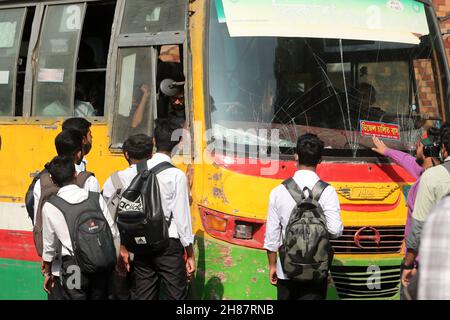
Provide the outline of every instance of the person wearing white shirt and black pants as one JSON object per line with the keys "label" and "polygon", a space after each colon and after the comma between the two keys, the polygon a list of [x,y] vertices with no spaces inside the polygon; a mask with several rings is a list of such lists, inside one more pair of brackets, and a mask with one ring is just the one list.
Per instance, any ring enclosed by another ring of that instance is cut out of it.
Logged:
{"label": "person wearing white shirt and black pants", "polygon": [[[49,202],[46,202],[43,207],[43,250],[44,288],[45,292],[49,292],[51,287],[54,286],[55,279],[51,272],[52,266],[59,252],[62,258],[62,263],[60,275],[63,297],[66,300],[101,300],[106,299],[108,284],[108,280],[110,276],[107,272],[88,274],[81,272],[80,287],[70,287],[72,274],[68,268],[76,263],[73,254],[73,249],[71,237],[66,220],[62,211]],[[57,196],[63,200],[70,204],[77,204],[86,201],[90,193],[75,184],[76,176],[75,166],[71,157],[61,157],[57,156],[47,167],[55,184],[60,187]],[[111,231],[113,238],[119,238],[119,233],[111,217],[104,199],[97,193],[100,208]],[[65,212],[66,215],[72,212]]]}
{"label": "person wearing white shirt and black pants", "polygon": [[[78,175],[81,171],[78,170],[80,162],[82,161],[84,155],[83,150],[83,135],[78,131],[70,129],[66,129],[59,133],[55,139],[55,146],[58,156],[67,156],[72,158],[76,168],[76,172]],[[41,197],[41,180],[37,180],[33,189],[34,207],[34,220],[35,224],[37,220],[37,213]],[[100,185],[94,175],[90,175],[85,182],[83,188],[87,191],[100,192]],[[48,300],[59,300],[63,299],[62,292],[57,280],[51,289],[48,296]],[[52,273],[55,278],[59,277],[61,262],[57,253],[57,257],[52,265]]]}
{"label": "person wearing white shirt and black pants", "polygon": [[[293,209],[296,203],[285,186],[281,184],[272,190],[269,201],[264,247],[267,251],[269,263],[269,275],[271,284],[277,286],[278,300],[322,299],[326,299],[327,285],[327,277],[323,281],[315,282],[298,282],[288,279],[284,274],[279,257],[277,259],[277,253],[282,244],[282,238],[285,234],[286,227]],[[315,134],[306,134],[298,137],[295,159],[298,164],[298,171],[294,174],[293,179],[302,191],[305,187],[311,190],[320,179],[316,172],[316,167],[320,163],[324,146],[323,142]],[[340,207],[336,191],[331,185],[324,189],[319,201],[325,215],[327,228],[331,238],[337,238],[342,234],[343,226],[340,215]],[[309,196],[306,191],[304,196]]]}
{"label": "person wearing white shirt and black pants", "polygon": [[[179,168],[169,168],[156,175],[160,189],[162,206],[167,221],[172,217],[169,229],[169,247],[160,252],[145,254],[135,254],[133,265],[133,289],[132,299],[141,300],[154,300],[159,298],[161,281],[163,282],[166,290],[164,296],[167,300],[182,300],[187,298],[188,281],[192,278],[195,268],[195,261],[192,243],[194,239],[190,214],[189,195],[186,175]],[[168,120],[157,120],[154,132],[154,142],[157,151],[147,163],[148,171],[163,162],[172,163],[171,156],[172,149],[177,145],[179,141],[172,141],[172,133],[177,127]],[[120,176],[125,189],[137,174],[136,165],[127,169]],[[125,249],[121,247],[121,257],[127,265],[129,259],[124,253]],[[105,183],[104,195],[110,194]],[[185,251],[187,255],[187,261],[183,260]]]}
{"label": "person wearing white shirt and black pants", "polygon": [[[142,161],[147,160],[152,157],[153,145],[152,138],[144,134],[138,134],[130,136],[123,144],[122,149],[125,158],[130,166],[123,170],[113,173],[106,181],[103,187],[102,194],[108,204],[110,199],[117,194],[120,196],[123,192],[130,184],[133,179],[137,174],[137,164]],[[120,260],[113,278],[112,299],[125,300],[130,299],[130,291],[132,279],[130,272],[132,268],[132,263],[128,260],[129,255],[123,246],[122,249],[121,254],[126,261]],[[116,213],[114,211],[113,216],[115,217]]]}

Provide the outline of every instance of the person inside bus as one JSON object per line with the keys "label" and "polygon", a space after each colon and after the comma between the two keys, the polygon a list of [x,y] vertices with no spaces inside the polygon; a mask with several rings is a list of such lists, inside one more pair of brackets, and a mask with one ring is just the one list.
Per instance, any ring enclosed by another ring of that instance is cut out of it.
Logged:
{"label": "person inside bus", "polygon": [[165,118],[169,118],[172,123],[176,123],[179,128],[184,127],[186,118],[185,113],[185,109],[184,90],[183,88],[184,82],[176,82],[171,79],[165,79],[161,84],[161,92],[160,94],[164,95],[169,99],[165,100],[163,97],[160,101],[163,102],[159,104],[159,110],[164,109],[163,113],[166,115]]}
{"label": "person inside bus", "polygon": [[136,87],[134,91],[131,112],[130,110],[131,119],[130,128],[131,126],[130,134],[139,133],[148,123],[148,118],[150,115],[148,108],[150,97],[150,87],[146,84],[141,84],[140,86]]}
{"label": "person inside bus", "polygon": [[385,122],[391,122],[395,121],[396,117],[388,113],[376,105],[377,100],[376,97],[377,93],[375,88],[371,85],[367,83],[363,82],[358,85],[356,90],[357,94],[357,99],[355,107],[356,107],[359,115],[356,120],[367,120]]}
{"label": "person inside bus", "polygon": [[93,106],[88,100],[89,100],[88,96],[87,91],[84,84],[82,83],[77,83],[76,85],[74,107],[75,107],[74,112],[74,116],[79,117],[91,117],[96,115],[96,111]]}
{"label": "person inside bus", "polygon": [[[421,140],[417,143],[416,156],[414,157],[404,152],[388,148],[379,138],[373,136],[373,142],[375,147],[371,149],[379,154],[390,158],[408,172],[416,180],[409,190],[407,197],[407,218],[405,226],[405,240],[410,232],[412,214],[420,180],[423,172],[429,168],[433,167],[440,164],[439,156],[440,148],[440,130],[433,127],[427,130],[423,135]],[[416,257],[415,264],[415,269],[414,276],[410,281],[409,287],[401,286],[400,296],[402,300],[414,300],[417,296],[417,270],[418,260]]]}

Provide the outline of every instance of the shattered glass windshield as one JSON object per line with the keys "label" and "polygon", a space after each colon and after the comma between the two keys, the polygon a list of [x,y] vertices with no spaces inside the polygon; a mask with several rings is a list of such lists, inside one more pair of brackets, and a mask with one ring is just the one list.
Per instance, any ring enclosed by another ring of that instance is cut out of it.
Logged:
{"label": "shattered glass windshield", "polygon": [[231,37],[226,23],[218,17],[216,6],[211,4],[209,32],[209,73],[210,115],[215,139],[220,140],[231,134],[238,137],[237,143],[248,145],[260,143],[264,138],[257,133],[263,128],[269,132],[278,131],[278,146],[281,153],[292,153],[298,136],[308,132],[315,133],[323,140],[328,153],[355,156],[363,151],[368,153],[373,145],[371,138],[373,133],[383,139],[388,146],[399,150],[412,151],[423,129],[437,124],[440,119],[441,102],[439,98],[439,86],[437,74],[432,67],[437,52],[433,51],[431,38],[435,36],[434,32],[420,38],[420,44],[416,44],[363,40],[291,37],[259,37],[249,36]]}

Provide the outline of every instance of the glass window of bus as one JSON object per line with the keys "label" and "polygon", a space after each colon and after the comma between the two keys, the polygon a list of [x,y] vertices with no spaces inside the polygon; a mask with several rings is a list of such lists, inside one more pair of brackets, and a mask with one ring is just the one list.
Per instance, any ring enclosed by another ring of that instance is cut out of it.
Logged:
{"label": "glass window of bus", "polygon": [[154,107],[155,87],[153,74],[155,69],[155,56],[151,47],[146,48],[123,48],[119,50],[118,79],[118,85],[116,89],[117,95],[115,106],[112,133],[112,148],[120,148],[121,144],[131,135],[141,133],[151,135],[153,129],[154,115]]}
{"label": "glass window of bus", "polygon": [[33,107],[33,114],[36,116],[53,117],[60,117],[71,116],[73,113],[74,89],[76,62],[80,37],[84,18],[85,8],[85,4],[69,4],[67,5],[56,5],[47,7],[46,13],[44,19],[41,34],[41,38],[38,51],[38,60],[34,86]]}
{"label": "glass window of bus", "polygon": [[[21,49],[21,40],[22,32],[26,15],[26,8],[18,8],[16,9],[8,9],[0,10],[0,116],[14,116],[16,112],[15,111],[17,68],[19,60],[19,56]],[[17,101],[17,104],[21,105],[22,101]]]}
{"label": "glass window of bus", "polygon": [[[431,45],[440,34],[429,23],[430,33],[421,37],[419,45],[404,43],[364,40],[292,37],[230,36],[226,21],[218,18],[215,4],[211,4],[209,43],[209,85],[211,121],[215,139],[223,147],[222,141],[231,136],[237,143],[249,146],[265,141],[253,133],[259,129],[276,129],[280,138],[275,146],[283,153],[292,154],[298,135],[307,132],[316,133],[325,141],[327,155],[373,155],[371,136],[363,134],[366,122],[379,122],[372,128],[386,130],[385,141],[389,147],[409,151],[413,149],[422,129],[430,125],[437,125],[440,119],[441,102],[437,99],[439,78],[432,68],[434,49]],[[265,144],[273,144],[266,139]]]}
{"label": "glass window of bus", "polygon": [[83,117],[104,116],[105,96],[106,72],[108,53],[111,35],[111,29],[114,17],[115,6],[115,2],[101,2],[99,3],[88,3],[81,37],[78,58],[76,80],[75,86],[74,115]]}
{"label": "glass window of bus", "polygon": [[137,33],[156,33],[166,31],[173,31],[184,30],[186,25],[186,20],[187,0],[155,0],[151,1],[145,0],[128,0],[125,7],[121,32],[122,34]]}

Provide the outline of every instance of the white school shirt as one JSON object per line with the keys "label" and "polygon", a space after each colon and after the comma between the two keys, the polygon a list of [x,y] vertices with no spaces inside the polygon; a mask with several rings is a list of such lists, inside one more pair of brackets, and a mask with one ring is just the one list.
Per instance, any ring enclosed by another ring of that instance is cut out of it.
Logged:
{"label": "white school shirt", "polygon": [[[157,174],[157,178],[160,189],[162,206],[166,219],[169,220],[171,213],[173,214],[171,223],[169,229],[169,237],[179,239],[184,247],[186,247],[193,243],[194,238],[192,230],[192,226],[190,212],[189,196],[186,176],[184,172],[177,168],[169,168]],[[118,174],[123,186],[123,191],[127,188],[137,174],[137,166],[133,165],[123,170],[118,172]],[[147,161],[148,170],[163,162],[168,162],[172,163],[171,158],[167,155],[160,153],[155,153],[151,159]],[[103,186],[102,194],[107,200],[117,192],[112,183],[110,176]]]}
{"label": "white school shirt", "polygon": [[[68,227],[66,221],[62,212],[50,203],[46,202],[43,207],[43,253],[42,257],[43,261],[50,262],[54,261],[58,257],[59,246],[61,246],[61,255],[62,257],[73,254],[72,244]],[[57,195],[66,201],[72,204],[80,203],[88,198],[89,192],[73,184],[61,188],[58,192]],[[99,199],[100,207],[111,229],[114,239],[120,237],[117,228],[112,220],[105,201],[100,194]],[[52,267],[52,273],[55,274],[55,272]],[[57,275],[59,275],[59,270],[57,270]]]}
{"label": "white school shirt", "polygon": [[[293,209],[296,204],[294,200],[284,185],[280,185],[273,189],[270,195],[264,245],[265,249],[273,252],[277,252],[282,244],[281,232],[284,236],[286,227]],[[336,191],[330,184],[323,192],[319,200],[319,202],[324,212],[326,218],[327,228],[331,238],[337,238],[343,233],[343,226],[340,214],[340,205]],[[315,172],[307,170],[298,170],[294,175],[293,179],[302,191],[306,186],[310,191],[320,179]],[[277,261],[277,277],[280,279],[287,279],[281,266],[279,255]],[[308,196],[308,192],[305,190],[305,196]]]}

